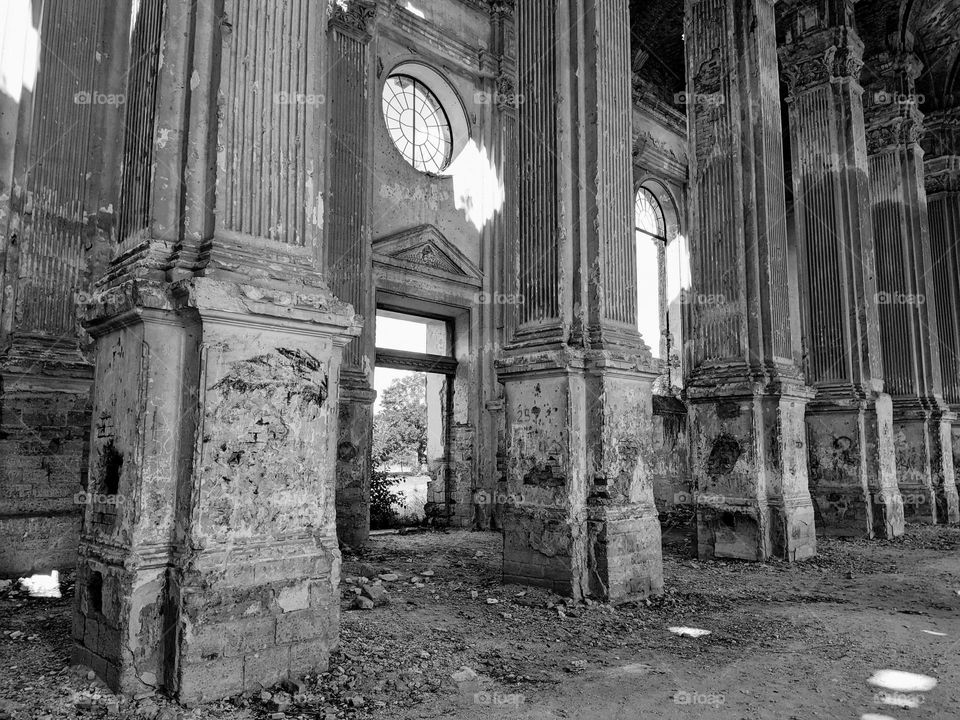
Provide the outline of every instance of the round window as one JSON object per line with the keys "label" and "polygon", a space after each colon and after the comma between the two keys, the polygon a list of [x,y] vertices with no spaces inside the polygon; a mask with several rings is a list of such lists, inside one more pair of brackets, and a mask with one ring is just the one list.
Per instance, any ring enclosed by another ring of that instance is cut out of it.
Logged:
{"label": "round window", "polygon": [[393,74],[386,80],[383,92],[383,113],[388,131],[394,144],[409,164],[421,172],[441,173],[451,162],[453,140],[451,126],[446,113],[434,93],[416,78],[402,74]]}

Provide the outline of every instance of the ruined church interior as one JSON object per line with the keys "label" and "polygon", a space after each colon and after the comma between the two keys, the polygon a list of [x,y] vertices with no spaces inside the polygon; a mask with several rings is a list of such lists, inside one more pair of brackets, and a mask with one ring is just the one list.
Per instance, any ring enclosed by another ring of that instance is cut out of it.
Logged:
{"label": "ruined church interior", "polygon": [[317,720],[399,718],[902,720],[960,716],[960,0],[0,0],[0,720]]}

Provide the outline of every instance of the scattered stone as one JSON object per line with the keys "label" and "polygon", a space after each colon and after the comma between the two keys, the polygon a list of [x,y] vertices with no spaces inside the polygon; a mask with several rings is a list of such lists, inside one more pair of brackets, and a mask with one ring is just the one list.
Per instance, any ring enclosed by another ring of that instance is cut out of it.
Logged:
{"label": "scattered stone", "polygon": [[377,577],[378,573],[376,569],[370,565],[362,562],[359,566],[357,571],[359,575],[365,578],[372,579]]}
{"label": "scattered stone", "polygon": [[24,633],[20,631],[14,631],[10,633],[10,637],[15,640],[20,638],[24,636]]}
{"label": "scattered stone", "polygon": [[354,708],[363,707],[365,704],[365,699],[361,695],[358,694],[347,697],[347,702],[349,707]]}
{"label": "scattered stone", "polygon": [[451,678],[458,683],[471,682],[477,679],[477,672],[466,666],[462,666],[459,670],[451,674]]}
{"label": "scattered stone", "polygon": [[499,603],[499,600],[495,598],[487,598],[485,602],[489,605],[494,605]]}
{"label": "scattered stone", "polygon": [[389,597],[386,590],[380,585],[373,584],[375,585],[365,585],[362,589],[362,595],[370,599],[375,606],[385,605],[389,603]]}
{"label": "scattered stone", "polygon": [[155,720],[159,712],[159,708],[156,703],[149,699],[148,701],[140,705],[138,709],[138,714],[145,720]]}
{"label": "scattered stone", "polygon": [[431,570],[426,570],[422,572],[421,571],[421,576],[426,577],[432,577],[435,575],[435,571]]}
{"label": "scattered stone", "polygon": [[355,597],[351,607],[358,610],[371,610],[374,608],[374,604],[373,600],[362,595],[359,595]]}
{"label": "scattered stone", "polygon": [[261,702],[266,703],[270,701],[274,697],[268,690],[264,690],[259,693],[259,698]]}
{"label": "scattered stone", "polygon": [[394,573],[386,573],[379,575],[380,579],[385,582],[393,582],[399,580],[399,576]]}
{"label": "scattered stone", "polygon": [[431,656],[429,652],[425,651],[420,651],[419,656],[422,659],[429,659]]}
{"label": "scattered stone", "polygon": [[474,590],[472,590],[470,594],[472,596],[470,597],[474,599],[478,598],[479,594],[478,591]]}
{"label": "scattered stone", "polygon": [[307,688],[306,684],[304,681],[293,678],[286,678],[280,682],[281,687],[289,693],[294,696],[304,693]]}
{"label": "scattered stone", "polygon": [[92,681],[96,679],[96,674],[94,671],[90,670],[86,673],[86,679],[90,681]]}

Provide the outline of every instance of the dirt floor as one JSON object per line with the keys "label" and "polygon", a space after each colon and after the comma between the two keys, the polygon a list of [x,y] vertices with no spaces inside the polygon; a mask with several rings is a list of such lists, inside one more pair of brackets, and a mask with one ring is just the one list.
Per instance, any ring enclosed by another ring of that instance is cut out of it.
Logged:
{"label": "dirt floor", "polygon": [[[68,668],[71,593],[59,600],[32,599],[13,589],[0,595],[0,718],[143,718],[149,720],[300,718],[546,718],[774,720],[960,718],[960,527],[912,528],[898,541],[821,541],[819,558],[797,565],[695,560],[689,535],[674,531],[665,538],[666,595],[647,603],[611,607],[597,604],[569,607],[558,595],[500,583],[500,536],[488,533],[434,532],[376,537],[362,554],[345,557],[341,646],[327,673],[301,684],[185,711],[162,698],[118,699],[80,671]],[[901,670],[936,678],[938,685],[927,692],[881,690],[867,681],[878,670]],[[382,584],[391,602],[370,610],[353,610],[356,585],[347,581],[363,573],[388,575]],[[675,625],[710,630],[702,637],[679,636],[667,630]]]}

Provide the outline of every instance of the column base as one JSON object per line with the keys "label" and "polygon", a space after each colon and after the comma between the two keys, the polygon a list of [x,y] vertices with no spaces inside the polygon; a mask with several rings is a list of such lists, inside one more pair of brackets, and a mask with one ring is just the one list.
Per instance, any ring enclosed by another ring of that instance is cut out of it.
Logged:
{"label": "column base", "polygon": [[589,593],[592,597],[602,598],[611,602],[620,602],[662,594],[663,587],[661,528],[655,507],[651,508],[649,504],[637,504],[629,506],[589,507],[587,526],[588,541]]}
{"label": "column base", "polygon": [[574,519],[558,508],[530,507],[510,503],[504,510],[503,581],[546,588],[579,601],[585,596],[585,559],[582,547],[585,540],[584,517]]}
{"label": "column base", "polygon": [[336,473],[337,487],[336,491],[337,535],[341,543],[354,548],[363,546],[369,540],[372,460],[373,405],[377,394],[369,385],[365,377],[344,373],[341,378],[341,397],[339,411],[339,438],[337,446]]}
{"label": "column base", "polygon": [[727,378],[710,382],[701,376],[696,386],[688,387],[693,471],[697,489],[698,553],[701,558],[723,557],[759,561],[774,557],[792,561],[816,555],[815,515],[808,489],[805,410],[812,392],[804,386],[793,383],[780,385],[780,393],[770,393],[771,383],[735,382]]}
{"label": "column base", "polygon": [[794,562],[816,556],[816,541],[814,508],[807,498],[799,498],[788,504],[747,507],[717,507],[701,504],[697,506],[698,554],[701,559],[730,558],[754,561],[765,561],[774,557]]}
{"label": "column base", "polygon": [[960,522],[960,508],[953,464],[952,435],[953,415],[909,406],[895,407],[894,432],[896,447],[898,484],[903,501],[905,518],[909,522],[927,524]]}
{"label": "column base", "polygon": [[898,538],[904,531],[903,505],[896,480],[896,459],[892,433],[892,405],[888,396],[880,395],[873,399],[832,399],[819,397],[807,406],[806,420],[809,455],[810,494],[816,511],[817,532],[825,536]]}
{"label": "column base", "polygon": [[578,600],[588,596],[607,601],[643,597],[663,591],[660,527],[653,498],[652,475],[647,464],[652,454],[652,411],[651,386],[655,373],[638,370],[637,360],[627,361],[607,350],[581,354],[568,348],[501,362],[498,368],[505,391],[507,438],[507,504],[504,509],[504,581],[548,587]]}

